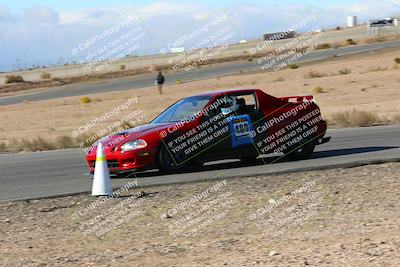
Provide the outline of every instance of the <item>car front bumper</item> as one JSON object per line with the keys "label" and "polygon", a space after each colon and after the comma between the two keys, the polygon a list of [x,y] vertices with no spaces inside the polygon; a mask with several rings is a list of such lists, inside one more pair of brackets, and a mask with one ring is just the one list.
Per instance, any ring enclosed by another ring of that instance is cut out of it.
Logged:
{"label": "car front bumper", "polygon": [[[143,170],[148,169],[155,168],[156,164],[155,160],[155,156],[153,152],[144,150],[140,151],[136,151],[107,153],[106,154],[106,159],[109,170],[111,174],[116,174],[125,172]],[[89,168],[90,173],[94,173],[96,161],[96,153],[93,153],[86,156],[86,158]]]}

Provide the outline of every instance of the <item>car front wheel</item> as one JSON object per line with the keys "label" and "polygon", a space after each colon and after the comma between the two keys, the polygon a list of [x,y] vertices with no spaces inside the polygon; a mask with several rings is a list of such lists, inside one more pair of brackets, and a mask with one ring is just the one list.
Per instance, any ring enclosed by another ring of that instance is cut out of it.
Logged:
{"label": "car front wheel", "polygon": [[159,166],[160,171],[169,173],[178,171],[183,169],[187,166],[186,165],[183,159],[179,153],[174,154],[168,150],[165,146],[162,146],[159,152],[158,164]]}

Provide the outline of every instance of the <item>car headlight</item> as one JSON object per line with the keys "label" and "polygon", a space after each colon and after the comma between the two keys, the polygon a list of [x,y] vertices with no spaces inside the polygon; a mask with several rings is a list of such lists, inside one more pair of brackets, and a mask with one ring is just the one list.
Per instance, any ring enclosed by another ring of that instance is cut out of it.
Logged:
{"label": "car headlight", "polygon": [[147,142],[145,140],[141,139],[139,139],[132,141],[128,142],[121,146],[121,150],[124,152],[125,151],[130,151],[142,148],[145,148],[147,146]]}

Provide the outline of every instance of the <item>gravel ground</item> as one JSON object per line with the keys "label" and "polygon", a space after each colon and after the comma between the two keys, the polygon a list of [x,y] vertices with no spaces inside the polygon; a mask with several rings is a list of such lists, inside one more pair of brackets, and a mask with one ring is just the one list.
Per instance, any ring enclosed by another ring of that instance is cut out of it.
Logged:
{"label": "gravel ground", "polygon": [[400,162],[351,168],[258,177],[240,178],[209,182],[148,188],[144,191],[134,188],[135,180],[127,181],[132,188],[128,190],[120,189],[118,198],[96,198],[85,195],[19,202],[0,203],[0,266],[307,266],[400,266],[400,212],[398,200],[400,196]]}

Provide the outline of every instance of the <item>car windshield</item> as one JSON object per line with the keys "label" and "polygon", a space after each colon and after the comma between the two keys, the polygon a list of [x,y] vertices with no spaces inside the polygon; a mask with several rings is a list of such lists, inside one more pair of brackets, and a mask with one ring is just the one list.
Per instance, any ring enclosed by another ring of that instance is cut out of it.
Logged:
{"label": "car windshield", "polygon": [[181,100],[176,103],[170,107],[153,120],[151,123],[155,123],[176,122],[181,121],[188,117],[188,119],[202,110],[210,100],[212,96],[196,96],[194,97],[189,97]]}

